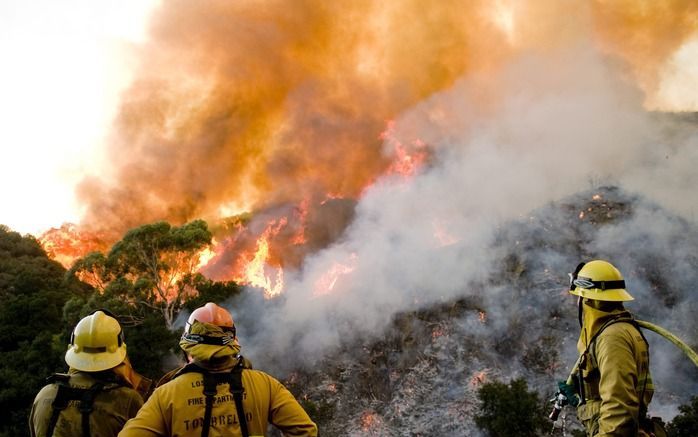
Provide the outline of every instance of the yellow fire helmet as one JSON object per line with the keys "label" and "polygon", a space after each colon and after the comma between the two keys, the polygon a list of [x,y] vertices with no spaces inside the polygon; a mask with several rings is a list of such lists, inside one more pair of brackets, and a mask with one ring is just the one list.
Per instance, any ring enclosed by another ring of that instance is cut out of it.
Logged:
{"label": "yellow fire helmet", "polygon": [[110,369],[122,363],[126,356],[126,347],[123,336],[123,332],[119,323],[113,315],[103,310],[98,310],[79,321],[72,333],[70,344],[65,356],[66,363],[72,368],[83,371],[94,372]]}
{"label": "yellow fire helmet", "polygon": [[587,263],[583,263],[579,264],[574,273],[569,273],[570,281],[570,293],[585,298],[593,300],[610,301],[614,301],[621,302],[635,300],[625,289],[625,282],[619,270],[610,263],[602,260],[594,260]]}

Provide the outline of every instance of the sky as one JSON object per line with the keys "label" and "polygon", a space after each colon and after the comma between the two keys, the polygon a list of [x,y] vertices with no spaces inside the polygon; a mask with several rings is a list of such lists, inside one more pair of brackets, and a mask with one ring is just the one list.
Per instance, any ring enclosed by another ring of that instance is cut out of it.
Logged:
{"label": "sky", "polygon": [[74,197],[74,187],[85,175],[100,168],[105,137],[117,106],[119,93],[129,83],[131,67],[135,61],[134,48],[145,39],[148,17],[159,0],[3,0],[0,4],[0,53],[4,54],[0,71],[0,206],[0,222],[19,232],[38,234],[64,222],[79,222],[80,208]]}
{"label": "sky", "polygon": [[[19,232],[38,235],[49,228],[59,226],[64,222],[79,222],[83,211],[75,198],[75,187],[86,175],[99,173],[105,166],[103,152],[111,121],[118,106],[119,94],[128,84],[136,63],[135,49],[147,38],[148,17],[161,0],[3,0],[0,4],[0,53],[4,54],[0,73],[0,197],[0,222]],[[661,74],[660,95],[668,107],[679,110],[698,110],[698,39],[693,39],[679,49],[667,63]]]}

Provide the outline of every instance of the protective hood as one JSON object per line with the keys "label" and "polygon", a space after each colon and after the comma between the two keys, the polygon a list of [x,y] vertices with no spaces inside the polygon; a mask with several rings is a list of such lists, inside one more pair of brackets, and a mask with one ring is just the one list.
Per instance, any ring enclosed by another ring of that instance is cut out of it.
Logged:
{"label": "protective hood", "polygon": [[578,351],[581,353],[585,351],[589,343],[603,326],[610,320],[620,317],[632,318],[631,313],[624,309],[617,309],[609,312],[598,309],[591,306],[584,302],[583,305],[582,327],[577,345]]}
{"label": "protective hood", "polygon": [[[237,363],[241,348],[236,337],[234,341],[224,345],[216,345],[197,343],[182,338],[179,343],[183,351],[190,357],[192,361],[205,368],[212,370],[219,370],[231,368]],[[190,327],[189,332],[191,334],[214,337],[224,337],[228,334],[219,326],[194,320]]]}
{"label": "protective hood", "polygon": [[136,372],[133,368],[127,356],[120,364],[113,368],[105,371],[95,372],[86,372],[70,366],[68,373],[71,375],[88,375],[92,378],[99,379],[105,378],[110,381],[112,380],[117,381],[122,385],[126,386],[133,389],[139,393],[145,401],[152,391],[153,381]]}
{"label": "protective hood", "polygon": [[146,400],[152,390],[153,381],[136,372],[133,368],[127,356],[123,362],[111,370],[117,375],[117,376],[135,390]]}

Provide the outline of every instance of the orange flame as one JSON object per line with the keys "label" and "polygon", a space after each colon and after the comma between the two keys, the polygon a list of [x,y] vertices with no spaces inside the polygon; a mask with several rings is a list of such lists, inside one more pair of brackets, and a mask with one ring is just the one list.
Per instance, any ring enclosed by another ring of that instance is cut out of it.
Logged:
{"label": "orange flame", "polygon": [[480,385],[485,382],[486,382],[487,378],[487,370],[485,370],[474,373],[470,380],[470,385],[474,387],[476,387]]}
{"label": "orange flame", "polygon": [[351,253],[349,260],[349,264],[344,264],[337,262],[334,263],[331,268],[316,281],[315,286],[314,296],[326,295],[331,293],[340,277],[348,274],[355,270],[357,257],[356,253]]}
{"label": "orange flame", "polygon": [[234,278],[235,281],[258,287],[263,288],[267,297],[272,297],[280,294],[283,289],[283,269],[280,267],[271,266],[268,261],[270,256],[269,251],[269,239],[278,234],[287,223],[287,219],[284,217],[279,220],[272,220],[257,241],[256,250],[252,257],[244,257],[243,259],[245,266],[241,275]]}
{"label": "orange flame", "polygon": [[291,240],[292,244],[297,245],[301,245],[306,243],[307,239],[305,233],[306,226],[305,225],[307,221],[309,203],[308,199],[303,199],[300,204],[295,213],[298,217],[301,224],[300,228],[297,234]]}
{"label": "orange flame", "polygon": [[49,257],[63,265],[65,268],[69,268],[75,261],[91,252],[100,251],[104,251],[108,246],[104,241],[102,234],[98,233],[89,232],[83,229],[79,229],[75,224],[65,223],[58,228],[53,228],[43,233],[38,240],[40,244]]}
{"label": "orange flame", "polygon": [[375,428],[381,424],[381,420],[377,413],[370,411],[365,411],[361,416],[361,424],[362,430],[366,432],[371,430]]}
{"label": "orange flame", "polygon": [[437,325],[432,329],[432,333],[431,334],[432,340],[434,340],[445,335],[446,331],[443,326]]}
{"label": "orange flame", "polygon": [[208,264],[211,260],[215,258],[217,254],[215,250],[211,248],[217,246],[217,241],[212,238],[211,245],[206,247],[199,252],[195,258],[197,265],[195,271],[199,271]]}
{"label": "orange flame", "polygon": [[393,161],[384,173],[386,175],[399,175],[404,178],[408,178],[414,175],[426,161],[428,155],[425,143],[417,138],[410,147],[406,147],[396,136],[395,131],[395,122],[391,119],[387,124],[386,130],[381,133],[379,137],[386,142],[386,145],[392,149],[391,151],[394,155]]}

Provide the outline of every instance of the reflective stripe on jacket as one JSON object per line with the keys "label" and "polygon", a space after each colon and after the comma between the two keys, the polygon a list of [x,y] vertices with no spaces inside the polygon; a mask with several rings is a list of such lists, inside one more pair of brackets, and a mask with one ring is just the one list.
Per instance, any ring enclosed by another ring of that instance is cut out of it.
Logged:
{"label": "reflective stripe on jacket", "polygon": [[[173,437],[201,435],[205,405],[205,398],[203,392],[203,376],[199,373],[185,373],[156,389],[135,418],[129,421],[119,435],[120,437],[161,436]],[[250,436],[266,436],[267,424],[271,423],[278,428],[287,436],[304,436],[313,437],[317,435],[317,427],[290,392],[280,382],[262,371],[245,369],[242,373],[242,382],[244,389],[243,403]],[[234,399],[227,384],[219,384],[213,406],[209,436],[241,436]]]}
{"label": "reflective stripe on jacket", "polygon": [[[587,399],[586,403],[578,407],[578,418],[585,426],[589,436],[599,437],[614,436],[638,436],[639,418],[645,414],[654,390],[649,370],[649,353],[647,345],[637,328],[629,322],[616,322],[603,329],[591,346],[585,360],[581,365],[584,382],[585,395]],[[640,397],[643,397],[642,410],[640,412]]]}
{"label": "reflective stripe on jacket", "polygon": [[[134,417],[143,403],[141,396],[133,389],[114,383],[109,383],[95,398],[90,416],[90,428],[92,437],[109,437],[116,436],[128,420]],[[48,384],[38,393],[34,401],[30,414],[29,423],[31,437],[45,437],[53,411],[52,404],[58,391],[58,384]],[[70,437],[82,435],[82,418],[78,401],[71,401],[67,408],[61,412],[54,430],[53,437]],[[98,381],[89,372],[72,372],[70,376],[69,385],[73,387],[88,388]]]}

